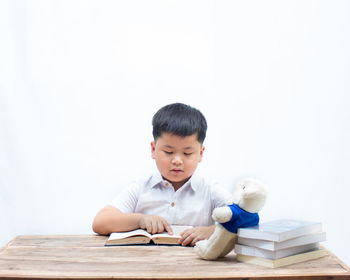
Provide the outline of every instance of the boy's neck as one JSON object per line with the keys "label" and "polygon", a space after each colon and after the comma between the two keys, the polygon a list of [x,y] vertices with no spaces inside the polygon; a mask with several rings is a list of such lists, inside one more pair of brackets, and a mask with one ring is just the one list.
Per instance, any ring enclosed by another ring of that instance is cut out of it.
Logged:
{"label": "boy's neck", "polygon": [[169,181],[172,185],[175,191],[177,191],[179,189],[190,180],[191,177],[188,178],[182,181],[178,182],[172,182],[168,180],[162,176],[163,179]]}

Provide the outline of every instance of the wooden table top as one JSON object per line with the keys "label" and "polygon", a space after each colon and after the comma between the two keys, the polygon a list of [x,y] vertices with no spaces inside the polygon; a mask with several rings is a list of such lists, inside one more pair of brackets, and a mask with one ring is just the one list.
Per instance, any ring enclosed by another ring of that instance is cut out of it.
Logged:
{"label": "wooden table top", "polygon": [[58,235],[38,236],[19,236],[0,249],[0,279],[118,279],[234,279],[318,279],[350,279],[350,269],[330,252],[326,256],[319,259],[297,264],[290,265],[282,268],[266,268],[259,266],[237,262],[233,252],[224,258],[214,261],[208,261],[199,259],[192,248],[177,246],[104,246],[106,236],[88,235]]}

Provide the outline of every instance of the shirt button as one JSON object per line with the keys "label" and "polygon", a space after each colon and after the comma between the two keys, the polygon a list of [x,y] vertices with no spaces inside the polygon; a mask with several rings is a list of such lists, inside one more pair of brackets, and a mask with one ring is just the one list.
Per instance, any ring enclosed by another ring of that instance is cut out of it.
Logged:
{"label": "shirt button", "polygon": [[169,185],[169,183],[167,182],[165,182],[165,186],[168,187]]}
{"label": "shirt button", "polygon": [[172,201],[171,206],[174,207],[175,205],[174,201],[173,203]]}

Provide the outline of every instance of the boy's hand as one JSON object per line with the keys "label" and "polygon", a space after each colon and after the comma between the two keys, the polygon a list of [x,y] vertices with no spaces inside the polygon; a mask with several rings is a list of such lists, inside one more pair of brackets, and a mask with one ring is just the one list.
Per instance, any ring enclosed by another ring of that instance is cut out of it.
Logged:
{"label": "boy's hand", "polygon": [[211,236],[215,229],[215,225],[211,226],[208,226],[196,227],[189,229],[185,230],[182,234],[181,232],[181,238],[179,239],[179,243],[183,246],[188,246],[186,245],[194,246],[196,242],[202,240],[207,239]]}
{"label": "boy's hand", "polygon": [[153,215],[149,215],[143,214],[140,218],[139,222],[139,226],[141,229],[145,229],[149,233],[153,234],[157,233],[161,233],[165,231],[169,233],[168,234],[172,235],[173,234],[172,230],[170,226],[165,219],[159,216]]}

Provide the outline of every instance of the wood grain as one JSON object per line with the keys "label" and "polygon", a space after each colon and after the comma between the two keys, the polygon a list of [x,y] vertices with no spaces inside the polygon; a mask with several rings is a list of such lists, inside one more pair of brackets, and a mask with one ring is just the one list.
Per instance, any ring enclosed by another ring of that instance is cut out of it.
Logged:
{"label": "wood grain", "polygon": [[273,269],[237,262],[234,253],[230,253],[227,257],[214,261],[207,261],[199,259],[191,247],[171,246],[120,246],[104,247],[106,237],[93,235],[60,235],[56,236],[19,236],[0,250],[0,279],[101,279],[283,279],[350,279],[350,269],[330,252],[325,257],[312,261],[291,265],[286,267]]}

